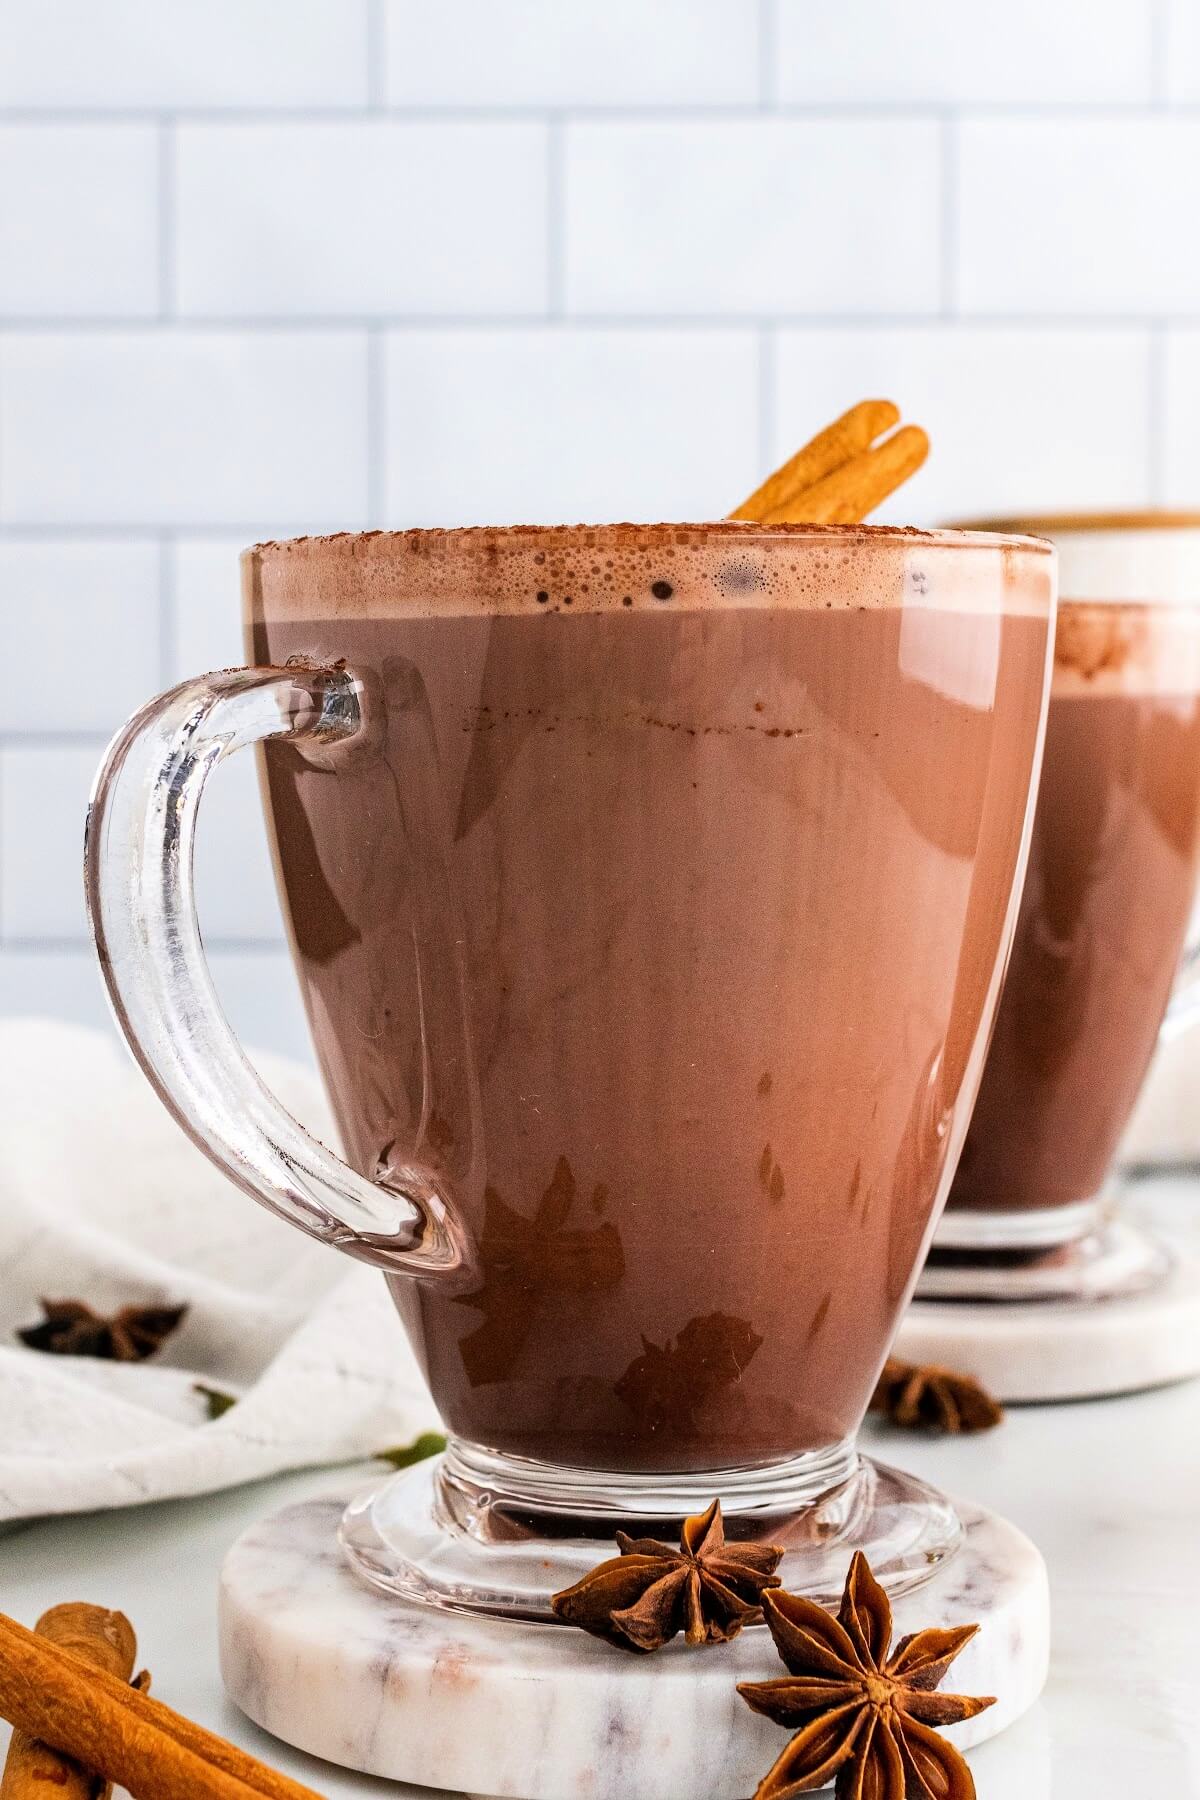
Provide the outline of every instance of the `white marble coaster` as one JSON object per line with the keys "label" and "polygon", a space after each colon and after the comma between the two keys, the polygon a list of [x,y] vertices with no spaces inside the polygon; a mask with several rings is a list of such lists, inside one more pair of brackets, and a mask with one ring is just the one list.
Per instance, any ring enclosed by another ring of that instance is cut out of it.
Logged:
{"label": "white marble coaster", "polygon": [[908,1362],[940,1364],[973,1375],[1002,1402],[1026,1402],[1091,1398],[1163,1385],[1200,1373],[1200,1257],[1174,1244],[1171,1266],[1161,1285],[1141,1295],[1098,1300],[1054,1301],[1033,1299],[1019,1302],[913,1301],[901,1325],[891,1354]]}
{"label": "white marble coaster", "polygon": [[[651,1658],[636,1658],[568,1628],[476,1619],[392,1600],[359,1583],[344,1562],[335,1537],[342,1502],[322,1500],[290,1507],[260,1522],[236,1541],[223,1566],[219,1608],[221,1669],[230,1697],[253,1721],[294,1747],[355,1770],[438,1788],[534,1800],[731,1800],[749,1795],[788,1739],[783,1729],[748,1710],[733,1684],[784,1673],[765,1629],[747,1630],[731,1646],[689,1651],[679,1640]],[[895,1601],[896,1636],[928,1626],[978,1621],[982,1630],[957,1659],[944,1684],[949,1691],[1000,1696],[994,1707],[948,1732],[965,1749],[1002,1731],[1035,1701],[1045,1681],[1049,1647],[1048,1586],[1041,1553],[1015,1526],[970,1504],[959,1504],[966,1535],[961,1550],[921,1587]]]}

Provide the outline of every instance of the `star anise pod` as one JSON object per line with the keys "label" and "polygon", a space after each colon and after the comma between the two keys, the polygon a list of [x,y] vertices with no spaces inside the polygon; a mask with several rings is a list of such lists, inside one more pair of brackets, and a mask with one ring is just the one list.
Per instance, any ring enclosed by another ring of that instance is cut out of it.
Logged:
{"label": "star anise pod", "polygon": [[1004,1419],[1003,1408],[974,1377],[935,1365],[913,1365],[892,1357],[886,1361],[870,1403],[869,1410],[886,1415],[893,1423],[905,1429],[926,1429],[951,1434],[968,1434],[991,1429]]}
{"label": "star anise pod", "polygon": [[683,1630],[690,1646],[729,1641],[747,1624],[760,1620],[764,1590],[780,1585],[775,1570],[784,1552],[779,1546],[726,1541],[719,1501],[715,1499],[704,1513],[684,1520],[679,1550],[655,1539],[635,1539],[620,1531],[616,1534],[621,1554],[600,1564],[579,1582],[552,1597],[551,1605],[557,1617],[628,1650],[654,1652]]}
{"label": "star anise pod", "polygon": [[960,1752],[933,1729],[974,1717],[995,1700],[934,1692],[954,1659],[979,1629],[977,1625],[930,1629],[904,1637],[889,1654],[892,1626],[891,1606],[860,1551],[853,1556],[836,1618],[813,1601],[784,1592],[763,1596],[766,1621],[789,1676],[770,1681],[739,1684],[739,1692],[751,1707],[797,1732],[756,1790],[755,1800],[790,1800],[836,1779],[836,1800],[975,1800],[974,1780]]}
{"label": "star anise pod", "polygon": [[49,1353],[91,1357],[122,1362],[137,1362],[151,1357],[183,1319],[188,1307],[124,1307],[108,1318],[81,1301],[72,1299],[41,1299],[44,1319],[34,1326],[19,1329],[16,1334],[29,1348]]}

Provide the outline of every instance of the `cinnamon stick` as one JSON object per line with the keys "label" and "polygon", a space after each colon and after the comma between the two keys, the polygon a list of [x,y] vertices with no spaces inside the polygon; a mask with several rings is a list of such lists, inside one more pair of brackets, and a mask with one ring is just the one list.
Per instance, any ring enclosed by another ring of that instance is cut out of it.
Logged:
{"label": "cinnamon stick", "polygon": [[872,445],[878,437],[899,422],[899,408],[887,400],[866,400],[856,404],[797,451],[786,463],[769,475],[759,488],[728,517],[763,522],[778,522],[788,516],[787,510],[797,497]]}
{"label": "cinnamon stick", "polygon": [[[111,1782],[25,1730],[14,1730],[0,1781],[0,1800],[68,1800],[110,1800]],[[129,1681],[136,1653],[136,1636],[125,1615],[85,1603],[65,1603],[47,1610],[37,1622],[36,1633],[93,1667],[104,1670],[116,1681]]]}
{"label": "cinnamon stick", "polygon": [[312,1790],[295,1782],[107,1671],[84,1662],[79,1656],[0,1613],[0,1717],[126,1789],[135,1800],[291,1800],[321,1800]]}
{"label": "cinnamon stick", "polygon": [[832,524],[859,523],[921,466],[928,454],[929,440],[922,428],[908,424],[877,441],[899,421],[899,411],[890,401],[861,401],[823,430],[775,472],[729,517],[766,524],[797,523]]}
{"label": "cinnamon stick", "polygon": [[880,444],[857,455],[797,497],[792,503],[769,516],[765,522],[853,523],[861,521],[923,464],[930,448],[927,435],[919,426],[906,425]]}

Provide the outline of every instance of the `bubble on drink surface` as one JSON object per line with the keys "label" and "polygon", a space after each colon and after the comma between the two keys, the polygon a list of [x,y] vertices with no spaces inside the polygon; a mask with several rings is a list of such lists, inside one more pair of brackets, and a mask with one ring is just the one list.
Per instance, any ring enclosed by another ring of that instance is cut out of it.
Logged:
{"label": "bubble on drink surface", "polygon": [[651,594],[657,599],[661,601],[669,600],[675,591],[671,583],[660,579],[651,584]]}
{"label": "bubble on drink surface", "polygon": [[720,591],[726,594],[745,594],[764,590],[767,584],[763,569],[752,558],[741,556],[728,558],[720,564],[716,574],[716,582]]}

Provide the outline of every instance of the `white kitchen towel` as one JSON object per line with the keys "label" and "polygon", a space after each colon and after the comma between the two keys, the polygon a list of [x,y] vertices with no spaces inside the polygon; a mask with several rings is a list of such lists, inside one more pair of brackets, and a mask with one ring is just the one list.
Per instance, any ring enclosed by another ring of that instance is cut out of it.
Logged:
{"label": "white kitchen towel", "polygon": [[[310,1241],[237,1191],[187,1140],[111,1035],[33,1018],[0,1021],[0,1521],[136,1503],[217,1489],[292,1467],[360,1458],[437,1427],[437,1415],[380,1275]],[[186,1316],[150,1362],[118,1363],[28,1349],[15,1332],[41,1319],[40,1298],[80,1298],[103,1314],[127,1305],[187,1305]],[[253,1060],[284,1105],[331,1145],[336,1137],[316,1075],[281,1059],[255,1054]],[[237,1396],[235,1405],[213,1420],[197,1383]]]}

